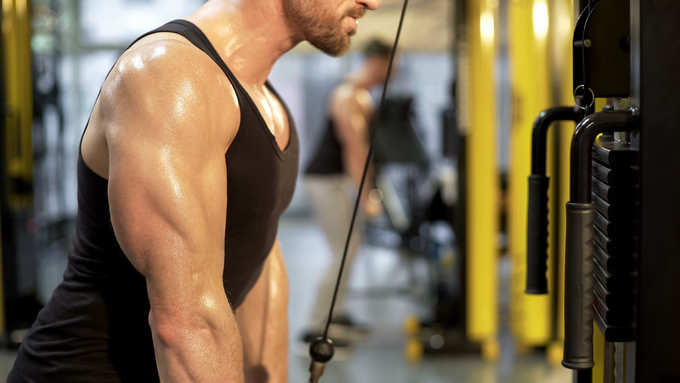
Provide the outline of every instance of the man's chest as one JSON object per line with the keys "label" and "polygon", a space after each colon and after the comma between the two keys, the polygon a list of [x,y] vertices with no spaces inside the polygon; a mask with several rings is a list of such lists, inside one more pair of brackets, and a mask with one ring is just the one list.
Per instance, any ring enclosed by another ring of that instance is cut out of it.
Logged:
{"label": "man's chest", "polygon": [[259,89],[248,88],[246,89],[258,110],[267,128],[274,137],[280,149],[285,149],[288,145],[290,138],[290,123],[288,119],[287,113],[285,108],[276,95],[269,89],[266,86]]}

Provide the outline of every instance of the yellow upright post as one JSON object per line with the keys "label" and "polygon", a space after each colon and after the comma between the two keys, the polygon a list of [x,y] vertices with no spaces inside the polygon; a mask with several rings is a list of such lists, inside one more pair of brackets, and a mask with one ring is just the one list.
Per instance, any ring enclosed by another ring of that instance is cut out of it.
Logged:
{"label": "yellow upright post", "polygon": [[[510,137],[509,203],[509,249],[512,262],[511,297],[511,329],[519,344],[527,346],[547,345],[552,336],[552,301],[550,295],[526,295],[524,291],[526,282],[528,180],[531,164],[531,142],[533,121],[541,111],[553,105],[551,94],[552,84],[549,66],[548,36],[550,21],[547,0],[511,0],[509,4],[509,50],[512,91],[512,121]],[[552,283],[550,263],[548,273],[550,285]],[[555,241],[549,239],[549,243],[553,245]],[[554,289],[550,289],[552,295]]]}
{"label": "yellow upright post", "polygon": [[5,301],[4,280],[3,276],[4,270],[2,264],[3,256],[2,245],[3,247],[1,235],[2,231],[2,227],[1,216],[0,217],[0,336],[6,335],[7,331],[5,325],[5,304],[4,306]]}
{"label": "yellow upright post", "polygon": [[[32,144],[32,127],[33,105],[31,75],[31,62],[30,39],[31,34],[29,0],[2,0],[2,41],[3,45],[5,90],[6,98],[5,140],[6,144],[2,154],[6,156],[7,166],[7,175],[26,184],[32,184],[33,157]],[[30,196],[9,190],[9,201],[11,206],[16,209],[20,209],[30,206]]]}
{"label": "yellow upright post", "polygon": [[[5,117],[2,123],[4,127],[0,132],[4,137],[5,147],[0,148],[0,155],[5,156],[7,176],[26,185],[32,184],[33,155],[32,146],[32,125],[33,107],[31,75],[31,62],[30,39],[31,34],[29,0],[2,0],[2,55],[4,71]],[[19,210],[30,206],[31,196],[26,194],[26,190],[17,190],[7,189],[10,208]],[[6,333],[4,320],[5,316],[3,283],[2,278],[2,250],[0,245],[0,333]]]}
{"label": "yellow upright post", "polygon": [[497,269],[498,247],[497,243],[498,225],[498,201],[499,185],[496,152],[496,123],[494,67],[495,62],[497,1],[489,0],[472,0],[468,2],[466,38],[467,42],[467,64],[465,68],[467,78],[468,112],[467,189],[468,198],[467,217],[467,332],[469,339],[482,343],[485,357],[492,359],[498,355],[497,330],[498,325],[497,310]]}
{"label": "yellow upright post", "polygon": [[605,351],[605,343],[604,334],[600,331],[598,326],[594,324],[593,329],[593,357],[595,363],[592,372],[592,383],[605,383],[605,365],[604,367],[606,349]]}

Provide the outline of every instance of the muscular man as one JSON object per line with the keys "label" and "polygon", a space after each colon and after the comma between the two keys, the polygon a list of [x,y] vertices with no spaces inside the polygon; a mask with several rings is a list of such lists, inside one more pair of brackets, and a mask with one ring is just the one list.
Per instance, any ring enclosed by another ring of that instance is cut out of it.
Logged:
{"label": "muscular man", "polygon": [[[321,279],[310,323],[311,327],[302,336],[304,341],[309,342],[318,336],[327,317],[352,213],[354,198],[357,192],[369,146],[369,128],[375,109],[370,93],[372,88],[383,83],[387,74],[391,47],[378,39],[372,39],[365,45],[363,51],[364,61],[359,70],[348,77],[331,95],[329,106],[329,117],[320,143],[306,170],[305,185],[318,221],[328,241],[333,257]],[[358,330],[365,330],[346,314],[344,304],[344,282],[350,278],[347,272],[339,291],[332,327],[336,350],[347,346]],[[370,193],[371,181],[365,186],[362,198],[364,214],[370,217],[376,216],[381,210],[380,202]],[[350,272],[360,240],[357,229],[347,254],[346,267]]]}
{"label": "muscular man", "polygon": [[194,13],[140,38],[121,56],[104,83],[79,147],[78,180],[79,208],[74,246],[63,280],[25,338],[8,379],[9,383],[100,382],[283,382],[287,380],[287,279],[276,235],[278,219],[292,197],[297,172],[298,140],[289,113],[266,80],[277,58],[304,39],[334,56],[346,50],[364,10],[378,8],[379,0],[211,0]]}

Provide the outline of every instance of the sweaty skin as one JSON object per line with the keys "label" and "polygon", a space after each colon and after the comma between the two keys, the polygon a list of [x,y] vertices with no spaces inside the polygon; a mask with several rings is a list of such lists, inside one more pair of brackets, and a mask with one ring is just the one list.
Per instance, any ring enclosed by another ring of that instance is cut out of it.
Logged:
{"label": "sweaty skin", "polygon": [[369,123],[374,112],[374,106],[368,89],[356,85],[350,82],[346,82],[336,89],[331,98],[331,115],[337,135],[342,145],[343,161],[348,174],[358,187],[361,179],[365,160],[368,152],[369,134]]}
{"label": "sweaty skin", "polygon": [[[287,278],[278,242],[274,245],[260,278],[236,312],[232,311],[225,293],[222,278],[224,268],[227,180],[225,154],[238,131],[240,114],[237,98],[226,76],[212,60],[177,34],[159,33],[142,39],[122,55],[104,84],[82,143],[82,153],[87,166],[108,181],[111,217],[116,237],[129,260],[146,279],[150,305],[149,319],[161,382],[287,382]],[[345,14],[357,8],[376,9],[380,0],[212,0],[186,18],[201,28],[251,96],[280,147],[286,147],[289,139],[289,124],[283,107],[264,85],[276,59],[299,42],[317,36],[313,30],[300,28],[285,16],[296,7],[308,6],[304,10],[337,20],[337,30],[348,35],[354,31]]]}
{"label": "sweaty skin", "polygon": [[[374,57],[366,60],[360,71],[349,78],[332,93],[330,104],[331,116],[336,133],[342,147],[342,156],[346,171],[358,189],[360,183],[366,158],[368,153],[370,136],[369,127],[375,111],[375,107],[370,94],[370,89],[384,81],[389,63],[387,58]],[[362,206],[368,217],[374,217],[381,213],[381,202],[368,193],[372,188],[369,174],[362,195]]]}

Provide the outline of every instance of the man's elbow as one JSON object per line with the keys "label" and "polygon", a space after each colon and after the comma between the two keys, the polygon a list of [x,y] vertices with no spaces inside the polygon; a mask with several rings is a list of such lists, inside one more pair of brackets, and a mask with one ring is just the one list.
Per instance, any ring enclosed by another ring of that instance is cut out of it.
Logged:
{"label": "man's elbow", "polygon": [[227,325],[227,318],[215,308],[203,308],[200,310],[177,310],[171,313],[163,310],[150,310],[149,317],[149,322],[152,333],[159,345],[165,348],[170,348],[181,347],[189,342],[194,342],[201,339],[216,340],[227,334],[230,326]]}

